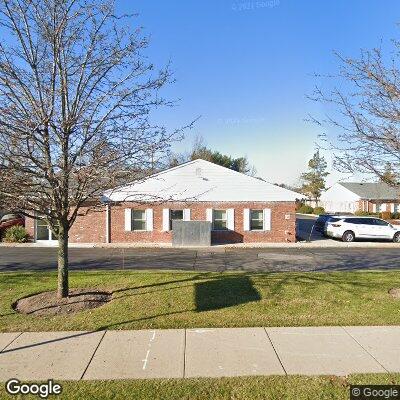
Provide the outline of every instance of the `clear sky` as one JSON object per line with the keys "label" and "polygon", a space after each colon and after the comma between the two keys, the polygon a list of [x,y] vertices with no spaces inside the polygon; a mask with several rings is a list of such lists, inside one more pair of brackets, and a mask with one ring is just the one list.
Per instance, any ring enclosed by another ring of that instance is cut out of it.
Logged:
{"label": "clear sky", "polygon": [[[177,82],[164,93],[169,97],[181,99],[178,107],[157,113],[158,120],[171,128],[181,126],[201,115],[199,120],[183,142],[176,146],[176,150],[189,149],[195,134],[203,135],[208,147],[235,156],[247,155],[259,174],[272,182],[294,183],[312,155],[321,129],[305,121],[309,113],[320,117],[326,110],[307,99],[317,81],[313,73],[334,73],[337,69],[337,62],[333,53],[334,49],[347,56],[357,56],[361,48],[372,48],[393,38],[399,38],[400,0],[311,0],[307,1],[291,0],[117,0],[117,10],[121,12],[138,13],[137,21],[152,38],[148,54],[150,60],[160,66],[171,60]],[[333,172],[328,182],[334,183],[341,176]]]}

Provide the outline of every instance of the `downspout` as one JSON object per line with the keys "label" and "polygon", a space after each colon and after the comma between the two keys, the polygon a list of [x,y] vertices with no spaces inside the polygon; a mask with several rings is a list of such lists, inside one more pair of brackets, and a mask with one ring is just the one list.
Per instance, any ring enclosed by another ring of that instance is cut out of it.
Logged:
{"label": "downspout", "polygon": [[106,230],[105,235],[106,243],[110,243],[111,242],[110,227],[110,204],[106,204],[106,211],[105,216],[106,220],[105,229]]}

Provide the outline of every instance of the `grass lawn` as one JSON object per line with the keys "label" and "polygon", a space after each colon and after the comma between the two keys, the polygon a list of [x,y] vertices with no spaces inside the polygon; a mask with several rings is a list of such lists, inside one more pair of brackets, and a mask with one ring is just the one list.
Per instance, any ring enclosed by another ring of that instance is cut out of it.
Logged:
{"label": "grass lawn", "polygon": [[23,296],[55,289],[57,275],[52,272],[10,273],[0,273],[0,331],[83,330],[212,327],[341,325],[400,325],[400,300],[393,299],[388,293],[389,288],[400,287],[400,271],[376,272],[288,273],[203,273],[179,272],[92,271],[70,273],[70,286],[104,289],[113,292],[113,300],[102,307],[66,316],[42,317],[18,314],[11,307],[12,303]]}
{"label": "grass lawn", "polygon": [[[400,374],[372,374],[370,375],[352,375],[346,378],[330,377],[279,376],[259,377],[248,377],[209,379],[142,380],[100,381],[86,382],[82,381],[76,382],[61,382],[63,389],[62,395],[56,398],[71,400],[78,400],[83,399],[87,400],[110,399],[118,400],[135,399],[168,400],[202,400],[206,399],[221,400],[250,400],[255,399],[284,400],[322,400],[326,399],[335,400],[349,399],[349,384],[400,384]],[[12,398],[7,396],[4,387],[0,387],[0,398]]]}

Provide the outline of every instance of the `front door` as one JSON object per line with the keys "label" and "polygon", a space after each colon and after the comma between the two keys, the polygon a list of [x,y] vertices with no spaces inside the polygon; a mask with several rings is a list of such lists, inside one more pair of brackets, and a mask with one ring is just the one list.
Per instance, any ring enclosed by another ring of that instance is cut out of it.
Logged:
{"label": "front door", "polygon": [[54,244],[58,241],[56,236],[51,230],[49,226],[46,221],[37,219],[36,221],[35,238],[36,242],[48,243],[49,244]]}

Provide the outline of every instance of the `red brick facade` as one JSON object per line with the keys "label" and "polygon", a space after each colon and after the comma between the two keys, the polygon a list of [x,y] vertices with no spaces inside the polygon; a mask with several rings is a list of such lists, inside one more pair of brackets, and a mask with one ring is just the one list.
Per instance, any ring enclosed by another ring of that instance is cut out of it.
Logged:
{"label": "red brick facade", "polygon": [[378,200],[360,200],[356,202],[356,206],[355,211],[366,211],[372,213],[377,211],[377,205],[382,209],[379,211],[395,212],[399,212],[400,210],[400,204],[398,201],[388,200],[376,201]]}
{"label": "red brick facade", "polygon": [[[206,221],[206,210],[209,208],[222,210],[232,208],[234,209],[234,231],[212,231],[212,243],[242,243],[285,242],[295,242],[295,202],[242,202],[238,203],[230,202],[216,203],[198,202],[193,204],[183,203],[166,203],[155,205],[142,205],[123,203],[109,206],[109,243],[131,243],[135,242],[144,243],[172,243],[172,232],[166,232],[162,230],[163,208],[176,209],[190,208],[191,212],[191,220]],[[106,207],[95,211],[89,211],[86,215],[78,217],[70,231],[69,240],[74,243],[107,243],[106,226],[107,214]],[[125,208],[153,209],[153,231],[125,231]],[[271,209],[271,231],[244,231],[243,215],[246,208],[251,209],[262,209],[267,208]],[[34,238],[34,221],[28,219],[26,225],[30,234]]]}

